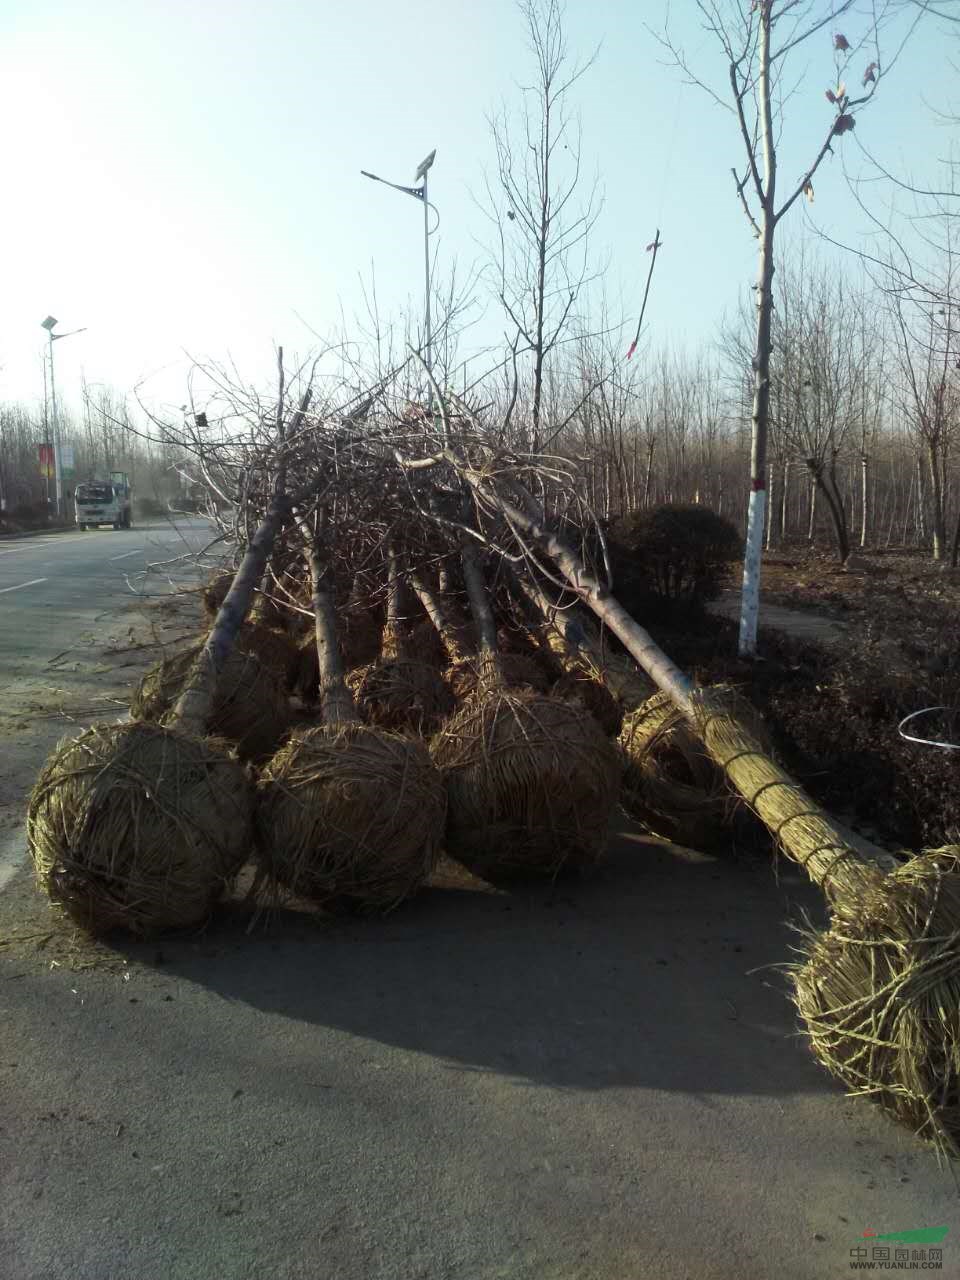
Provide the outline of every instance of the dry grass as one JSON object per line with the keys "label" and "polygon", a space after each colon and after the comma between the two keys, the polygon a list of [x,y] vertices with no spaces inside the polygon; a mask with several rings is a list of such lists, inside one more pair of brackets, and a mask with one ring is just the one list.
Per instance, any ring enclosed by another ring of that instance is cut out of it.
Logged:
{"label": "dry grass", "polygon": [[592,718],[583,716],[576,707],[525,691],[498,690],[469,699],[431,743],[431,753],[446,779],[449,807],[447,833],[447,851],[477,874],[489,879],[531,874],[550,875],[595,864],[606,848],[608,823],[618,793],[620,768],[616,751]]}
{"label": "dry grass", "polygon": [[228,879],[236,873],[251,847],[253,797],[248,775],[222,744],[196,739],[157,725],[136,723],[120,725],[95,725],[75,739],[62,741],[49,758],[32,790],[28,813],[28,842],[38,881],[53,902],[87,931],[101,934],[119,927],[138,935],[199,924],[208,914]]}
{"label": "dry grass", "polygon": [[357,724],[334,728],[318,728],[294,737],[265,768],[258,789],[257,831],[261,865],[274,883],[293,894],[328,908],[348,906],[387,911],[417,890],[437,864],[444,827],[446,802],[442,781],[422,742]]}
{"label": "dry grass", "polygon": [[[252,760],[264,760],[275,752],[290,723],[286,697],[276,677],[253,656],[234,649],[219,677],[212,719],[208,729],[213,736],[225,738],[235,744],[242,758]],[[202,639],[186,650],[157,664],[144,675],[131,701],[131,713],[135,719],[164,723],[186,684],[202,644]]]}

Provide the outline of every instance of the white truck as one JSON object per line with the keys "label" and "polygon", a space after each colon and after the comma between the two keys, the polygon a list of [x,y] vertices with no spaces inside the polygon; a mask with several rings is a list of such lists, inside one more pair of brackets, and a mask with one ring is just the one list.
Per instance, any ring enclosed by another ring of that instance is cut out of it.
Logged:
{"label": "white truck", "polygon": [[113,472],[109,481],[92,481],[77,485],[75,492],[76,524],[81,531],[104,524],[111,524],[115,530],[131,527],[131,509],[130,486],[126,473]]}

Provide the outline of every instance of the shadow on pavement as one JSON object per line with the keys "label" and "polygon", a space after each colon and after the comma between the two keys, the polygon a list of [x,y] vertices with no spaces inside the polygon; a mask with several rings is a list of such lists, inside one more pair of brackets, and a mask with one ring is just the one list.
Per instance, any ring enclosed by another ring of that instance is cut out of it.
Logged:
{"label": "shadow on pavement", "polygon": [[769,863],[729,864],[629,835],[619,836],[605,869],[594,879],[502,894],[471,888],[454,872],[386,919],[323,920],[294,910],[276,911],[247,935],[248,915],[238,906],[213,922],[203,938],[124,948],[129,958],[258,1010],[457,1064],[460,1069],[495,1073],[537,1085],[592,1090],[640,1086],[666,1090],[755,1094],[826,1091],[832,1086],[802,1045],[783,975],[768,967],[790,960],[793,938],[784,918],[819,909],[816,895],[790,872],[778,886]]}

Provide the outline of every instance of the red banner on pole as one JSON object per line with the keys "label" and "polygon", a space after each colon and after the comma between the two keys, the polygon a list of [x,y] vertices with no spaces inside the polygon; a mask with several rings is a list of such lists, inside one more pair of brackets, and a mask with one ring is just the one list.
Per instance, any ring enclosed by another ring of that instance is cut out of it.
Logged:
{"label": "red banner on pole", "polygon": [[53,445],[48,443],[43,443],[38,446],[40,475],[47,479],[55,478],[55,462]]}

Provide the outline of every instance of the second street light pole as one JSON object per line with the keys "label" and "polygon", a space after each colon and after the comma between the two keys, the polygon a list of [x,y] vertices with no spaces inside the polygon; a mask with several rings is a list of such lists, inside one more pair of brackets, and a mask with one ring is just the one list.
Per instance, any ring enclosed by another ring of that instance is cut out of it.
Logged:
{"label": "second street light pole", "polygon": [[40,325],[48,331],[49,349],[50,387],[52,441],[54,456],[55,496],[56,512],[59,517],[63,514],[61,451],[59,424],[55,384],[53,347],[54,341],[85,331],[85,327],[63,334],[54,334],[53,330],[58,322],[51,314]]}
{"label": "second street light pole", "polygon": [[428,173],[435,160],[436,148],[419,165],[415,175],[415,181],[423,180],[420,187],[409,187],[388,181],[371,172],[360,170],[363,176],[421,200],[424,208],[425,305],[424,316],[424,360],[428,370],[432,372],[431,275],[429,210],[433,208],[428,201]]}

